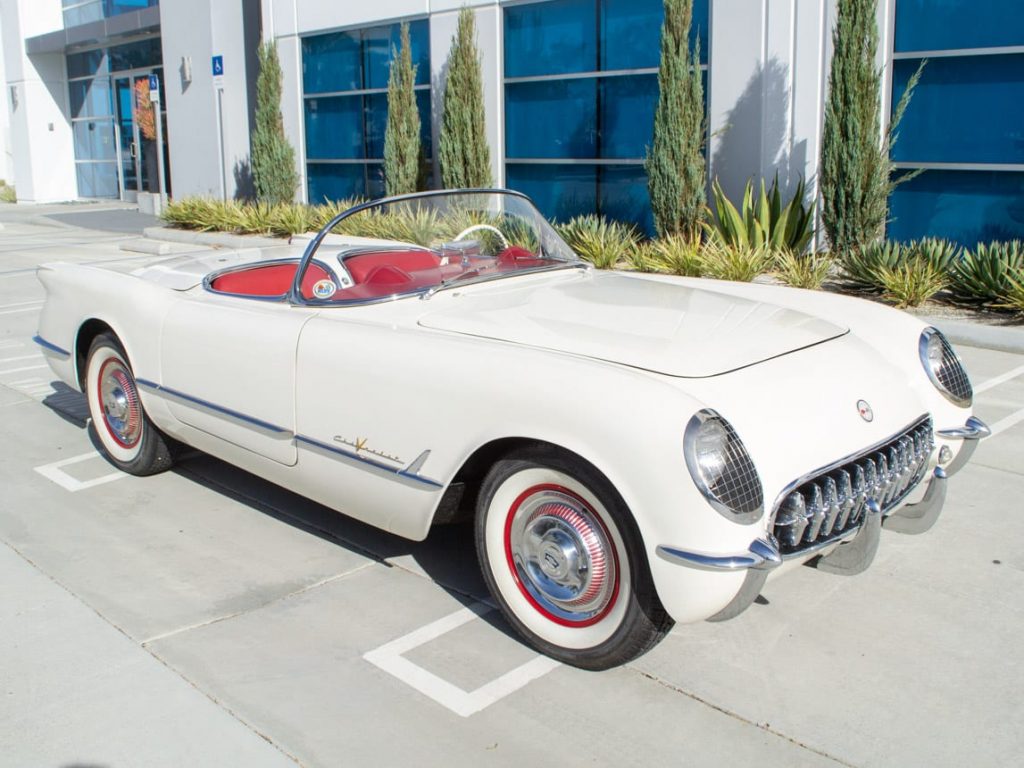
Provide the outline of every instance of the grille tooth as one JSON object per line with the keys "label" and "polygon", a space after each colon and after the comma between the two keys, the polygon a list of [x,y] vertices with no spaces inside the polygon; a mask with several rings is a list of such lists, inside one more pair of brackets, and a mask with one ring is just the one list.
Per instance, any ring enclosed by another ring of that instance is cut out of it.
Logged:
{"label": "grille tooth", "polygon": [[840,515],[836,525],[836,530],[841,530],[845,529],[850,516],[851,511],[856,507],[857,502],[853,488],[850,472],[844,469],[842,469],[837,472],[838,481],[837,486],[837,490],[840,502]]}
{"label": "grille tooth", "polygon": [[829,476],[824,479],[824,484],[823,503],[826,514],[820,533],[827,537],[832,533],[835,523],[841,511],[838,496],[838,491],[836,482],[833,477]]}
{"label": "grille tooth", "polygon": [[807,515],[809,522],[809,527],[805,537],[808,543],[814,542],[817,538],[825,518],[826,511],[824,507],[823,498],[823,494],[820,486],[816,483],[811,483],[807,495]]}
{"label": "grille tooth", "polygon": [[773,531],[785,554],[792,554],[806,548],[832,540],[859,527],[863,521],[866,501],[873,498],[885,513],[899,502],[924,478],[935,443],[931,420],[927,419],[868,452],[853,457],[801,482],[778,504]]}

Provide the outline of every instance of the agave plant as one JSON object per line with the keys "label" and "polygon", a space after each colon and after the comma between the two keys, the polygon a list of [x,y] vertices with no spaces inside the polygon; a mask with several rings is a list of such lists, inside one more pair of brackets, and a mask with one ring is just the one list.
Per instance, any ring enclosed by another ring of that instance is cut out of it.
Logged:
{"label": "agave plant", "polygon": [[758,248],[766,246],[774,250],[789,250],[798,254],[805,252],[814,234],[814,202],[805,205],[805,181],[801,178],[790,201],[783,207],[777,174],[767,191],[762,178],[756,198],[752,179],[747,182],[740,211],[729,201],[717,179],[712,184],[715,217],[707,227],[710,237],[726,246]]}
{"label": "agave plant", "polygon": [[787,250],[777,252],[774,273],[785,283],[793,287],[808,289],[819,289],[829,274],[832,266],[832,258],[828,252],[822,251],[801,256]]}
{"label": "agave plant", "polygon": [[316,221],[315,213],[313,209],[303,204],[286,202],[275,205],[270,212],[269,219],[269,230],[273,233],[278,235],[287,236],[304,233],[314,229]]}
{"label": "agave plant", "polygon": [[949,281],[948,275],[945,271],[923,259],[917,259],[908,261],[893,268],[884,267],[879,269],[877,276],[883,291],[883,297],[900,308],[918,306],[946,287]]}
{"label": "agave plant", "polygon": [[956,298],[970,302],[994,305],[999,303],[1011,288],[1012,281],[1024,281],[1024,243],[1015,240],[1007,242],[994,242],[987,244],[980,244],[972,251],[967,251],[953,264],[951,272],[951,290]]}
{"label": "agave plant", "polygon": [[886,241],[877,241],[861,249],[848,251],[840,255],[839,260],[843,275],[843,282],[847,288],[858,291],[878,292],[884,289],[878,275],[882,269],[894,270],[905,261],[904,246],[898,242]]}
{"label": "agave plant", "polygon": [[1004,292],[995,306],[999,308],[1012,310],[1017,312],[1024,313],[1024,276],[1008,276],[1007,281],[1008,285]]}
{"label": "agave plant", "polygon": [[584,215],[575,217],[565,224],[556,224],[556,229],[569,246],[582,258],[592,263],[600,269],[613,269],[635,245],[640,237],[633,226],[619,222],[607,220],[602,216]]}
{"label": "agave plant", "polygon": [[637,272],[646,273],[659,272],[658,265],[652,242],[648,241],[637,243],[626,252],[625,259],[626,263],[630,269]]}
{"label": "agave plant", "polygon": [[703,276],[707,271],[699,240],[695,240],[679,235],[656,239],[650,244],[656,270],[682,276],[699,277]]}
{"label": "agave plant", "polygon": [[736,246],[713,242],[707,242],[701,251],[701,258],[706,276],[724,280],[748,282],[767,271],[773,261],[773,251],[765,244],[754,246],[746,245]]}

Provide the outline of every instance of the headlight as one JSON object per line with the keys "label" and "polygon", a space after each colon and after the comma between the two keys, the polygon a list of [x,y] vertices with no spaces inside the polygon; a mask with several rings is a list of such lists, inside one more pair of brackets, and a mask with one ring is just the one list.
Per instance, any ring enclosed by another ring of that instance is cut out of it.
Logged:
{"label": "headlight", "polygon": [[688,469],[695,483],[716,510],[731,521],[750,524],[760,519],[763,507],[763,496],[760,478],[744,445],[729,423],[713,410],[705,409],[695,414],[688,423],[684,435],[684,453]]}
{"label": "headlight", "polygon": [[922,364],[929,378],[934,385],[945,397],[958,406],[966,407],[971,405],[973,398],[972,387],[959,357],[941,332],[931,326],[922,331],[919,342],[919,353]]}

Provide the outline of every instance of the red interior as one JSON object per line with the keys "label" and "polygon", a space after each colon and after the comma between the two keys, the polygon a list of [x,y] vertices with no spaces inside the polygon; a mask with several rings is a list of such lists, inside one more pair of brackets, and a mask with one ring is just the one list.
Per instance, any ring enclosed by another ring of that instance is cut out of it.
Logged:
{"label": "red interior", "polygon": [[[275,297],[287,294],[291,289],[299,262],[254,265],[245,269],[224,274],[211,281],[211,287],[216,291],[253,296]],[[312,296],[312,287],[317,281],[331,277],[319,264],[311,263],[303,278],[301,288],[303,295],[308,298]]]}
{"label": "red interior", "polygon": [[[357,254],[345,260],[345,264],[356,285],[336,291],[334,298],[339,300],[377,298],[437,285],[443,280],[460,274],[467,268],[457,263],[442,266],[440,258],[430,250],[409,250],[379,251]],[[287,294],[291,288],[299,262],[259,264],[219,276],[212,281],[211,286],[215,291],[251,296],[276,297]],[[526,267],[542,266],[548,262],[525,249],[513,245],[500,253],[495,262],[485,258],[487,265],[477,267],[483,271],[509,271]],[[334,280],[325,268],[313,262],[303,277],[301,291],[304,298],[313,298],[312,286],[320,280]]]}

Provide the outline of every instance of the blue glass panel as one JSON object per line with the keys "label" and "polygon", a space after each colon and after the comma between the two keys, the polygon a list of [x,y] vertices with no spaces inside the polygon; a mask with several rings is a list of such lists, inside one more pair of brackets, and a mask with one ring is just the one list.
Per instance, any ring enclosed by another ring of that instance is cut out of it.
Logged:
{"label": "blue glass panel", "polygon": [[429,158],[433,157],[432,146],[431,115],[431,96],[429,88],[421,91],[416,91],[416,98],[419,115],[421,123],[421,143],[423,147],[424,157]]}
{"label": "blue glass panel", "polygon": [[79,160],[89,160],[116,159],[115,147],[114,124],[112,119],[98,121],[78,121],[72,122],[75,158]]}
{"label": "blue glass panel", "polygon": [[88,198],[117,198],[119,194],[116,163],[75,163],[77,180],[78,196]]}
{"label": "blue glass panel", "polygon": [[[1024,163],[1024,54],[930,58],[905,114],[893,152],[894,160],[912,162],[971,162]],[[915,60],[897,60],[894,67],[893,86],[893,103],[897,103],[919,62]]]}
{"label": "blue glass panel", "polygon": [[[363,57],[366,88],[386,88],[388,81],[392,47],[397,51],[400,46],[400,23],[363,30]],[[412,63],[417,67],[416,84],[430,84],[429,43],[429,25],[426,19],[409,22],[409,31]]]}
{"label": "blue glass panel", "polygon": [[[601,7],[600,64],[601,70],[611,70],[658,67],[660,56],[660,36],[663,19],[663,0],[604,0]],[[694,0],[690,39],[691,50],[699,39],[701,53],[701,63],[707,63],[709,0]]]}
{"label": "blue glass panel", "polygon": [[627,166],[603,166],[600,170],[599,199],[601,213],[611,219],[635,224],[641,231],[649,235],[654,235],[654,226],[647,184],[647,175],[643,167],[639,165]]}
{"label": "blue glass panel", "polygon": [[363,128],[364,122],[363,95],[322,98],[305,99],[306,154],[308,159],[338,159],[361,158],[365,156],[364,151]]}
{"label": "blue glass panel", "polygon": [[63,19],[65,28],[69,28],[96,21],[102,20],[103,16],[103,8],[101,0],[95,0],[95,2],[86,3],[63,11]]}
{"label": "blue glass panel", "polygon": [[520,158],[595,158],[597,153],[597,79],[582,79],[513,83],[505,86],[506,127],[506,156]]}
{"label": "blue glass panel", "polygon": [[365,165],[361,163],[338,164],[307,163],[308,199],[311,204],[319,204],[324,202],[365,195]]}
{"label": "blue glass panel", "polygon": [[554,0],[550,2],[505,7],[504,15],[505,76],[509,77],[594,71],[598,68],[596,0]]}
{"label": "blue glass panel", "polygon": [[92,51],[76,54],[69,54],[67,57],[67,63],[68,77],[73,78],[89,76],[97,73],[101,71],[106,71],[106,62],[103,49],[97,49]]}
{"label": "blue glass panel", "polygon": [[898,186],[890,199],[890,220],[888,235],[892,240],[905,241],[926,236],[947,238],[968,246],[984,241],[1024,238],[1024,172],[956,171],[929,170],[912,180]]}
{"label": "blue glass panel", "polygon": [[358,32],[344,32],[304,38],[302,42],[303,86],[305,94],[353,90],[362,88],[360,72],[360,41]]}
{"label": "blue glass panel", "polygon": [[597,168],[592,165],[541,165],[510,163],[506,167],[506,186],[529,196],[548,219],[566,221],[574,216],[594,212],[597,204]]}
{"label": "blue glass panel", "polygon": [[654,115],[658,98],[657,75],[604,77],[600,82],[601,95],[600,102],[600,157],[639,159],[645,156],[647,146],[652,142]]}
{"label": "blue glass panel", "polygon": [[114,72],[131,69],[158,66],[162,66],[162,52],[161,41],[159,37],[155,37],[135,42],[110,48],[108,54],[110,71]]}
{"label": "blue glass panel", "polygon": [[[91,80],[75,81],[69,82],[69,92],[72,118],[107,116],[113,114],[113,107],[111,97],[111,87],[109,78],[102,77]],[[130,98],[127,106],[130,111]]]}
{"label": "blue glass panel", "polygon": [[378,159],[383,158],[387,116],[387,99],[386,94],[374,94],[366,96],[366,151],[364,157]]}
{"label": "blue glass panel", "polygon": [[1024,7],[1019,0],[897,0],[895,26],[895,51],[918,51],[1020,45],[1024,45]]}

